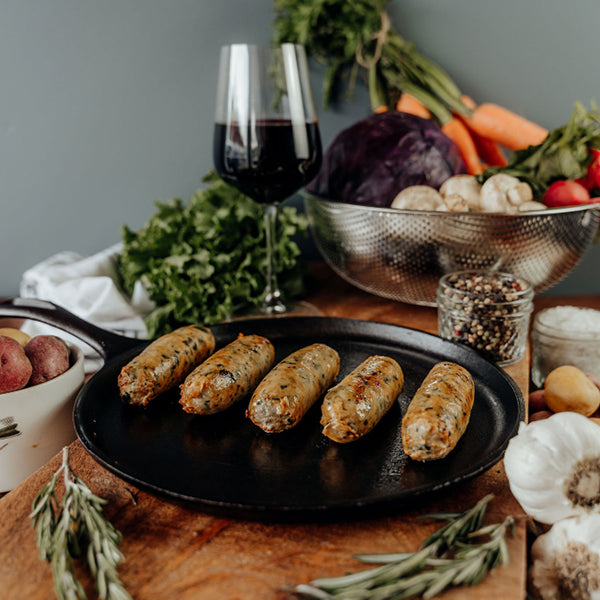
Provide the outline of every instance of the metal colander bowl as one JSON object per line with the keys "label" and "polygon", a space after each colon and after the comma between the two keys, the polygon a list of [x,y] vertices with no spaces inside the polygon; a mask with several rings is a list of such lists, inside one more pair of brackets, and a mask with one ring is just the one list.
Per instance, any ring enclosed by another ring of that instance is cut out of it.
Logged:
{"label": "metal colander bowl", "polygon": [[356,205],[322,199],[304,191],[304,205],[316,246],[326,261],[340,276],[359,288],[377,295],[406,303],[435,306],[438,281],[445,274],[456,270],[474,269],[497,270],[511,273],[529,281],[537,293],[549,288],[565,277],[581,259],[586,250],[593,244],[600,228],[600,205],[577,206],[515,214],[483,213],[462,213],[404,210]]}

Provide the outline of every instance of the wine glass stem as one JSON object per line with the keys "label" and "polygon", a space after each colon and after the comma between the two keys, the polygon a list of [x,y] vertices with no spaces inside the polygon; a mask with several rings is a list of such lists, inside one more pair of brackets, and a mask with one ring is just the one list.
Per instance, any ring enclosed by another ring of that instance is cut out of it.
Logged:
{"label": "wine glass stem", "polygon": [[285,312],[286,308],[282,300],[277,280],[277,275],[275,265],[275,239],[277,220],[278,204],[262,204],[263,210],[265,231],[266,251],[266,285],[265,296],[263,300],[263,309],[268,314]]}

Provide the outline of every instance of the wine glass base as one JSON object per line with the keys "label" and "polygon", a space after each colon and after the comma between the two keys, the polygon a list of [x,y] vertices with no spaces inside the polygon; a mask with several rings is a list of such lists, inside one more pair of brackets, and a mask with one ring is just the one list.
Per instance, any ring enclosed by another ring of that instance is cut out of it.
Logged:
{"label": "wine glass base", "polygon": [[235,312],[226,319],[226,322],[262,318],[276,318],[287,317],[310,316],[322,316],[321,312],[317,307],[310,303],[305,301],[289,302],[283,307],[276,306],[276,309],[261,306],[253,307],[245,307]]}

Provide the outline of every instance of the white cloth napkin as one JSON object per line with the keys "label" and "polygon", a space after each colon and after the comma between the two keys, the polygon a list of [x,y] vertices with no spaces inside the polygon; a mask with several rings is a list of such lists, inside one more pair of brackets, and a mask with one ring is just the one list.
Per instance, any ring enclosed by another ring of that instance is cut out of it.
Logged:
{"label": "white cloth napkin", "polygon": [[[145,339],[149,336],[143,319],[155,307],[141,282],[137,282],[131,300],[121,289],[119,283],[117,258],[123,244],[119,243],[91,256],[83,256],[71,251],[59,252],[27,270],[23,275],[20,286],[20,296],[50,301],[95,325],[129,337]],[[37,321],[29,320],[24,324],[22,329],[31,336],[43,334],[57,335],[64,339],[81,347],[86,355],[86,372],[92,372],[101,365],[101,359],[93,349],[77,338],[56,328]]]}

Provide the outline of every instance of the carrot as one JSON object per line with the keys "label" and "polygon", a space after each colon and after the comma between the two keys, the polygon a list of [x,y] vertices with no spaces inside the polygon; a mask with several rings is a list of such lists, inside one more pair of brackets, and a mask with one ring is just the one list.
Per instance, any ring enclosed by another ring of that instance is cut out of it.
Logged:
{"label": "carrot", "polygon": [[380,105],[373,111],[378,114],[387,112],[388,111],[388,107],[384,105]]}
{"label": "carrot", "polygon": [[[490,139],[483,137],[470,128],[468,120],[463,115],[455,115],[461,119],[468,129],[475,144],[479,156],[483,163],[489,166],[498,166],[503,167],[508,164],[507,159],[499,144]],[[469,109],[473,111],[478,107],[473,99],[466,95],[461,95],[461,102]]]}
{"label": "carrot", "polygon": [[401,95],[396,105],[396,111],[402,112],[418,116],[427,119],[431,118],[431,113],[422,103],[413,96],[405,92],[401,94]]}
{"label": "carrot", "polygon": [[473,175],[481,173],[483,169],[475,144],[468,129],[458,117],[454,116],[441,127],[443,133],[449,137],[457,146],[460,152],[462,158],[467,168],[467,172]]}
{"label": "carrot", "polygon": [[469,109],[474,111],[477,106],[474,100],[473,99],[466,95],[462,95],[461,98],[462,103]]}
{"label": "carrot", "polygon": [[489,139],[482,137],[472,130],[468,128],[477,149],[478,154],[481,159],[486,165],[491,166],[503,167],[507,166],[508,161],[506,156],[499,145],[495,142]]}
{"label": "carrot", "polygon": [[546,129],[531,121],[499,105],[492,103],[482,103],[474,109],[471,116],[465,118],[469,128],[482,137],[493,141],[510,150],[517,150],[540,144],[549,133]]}

